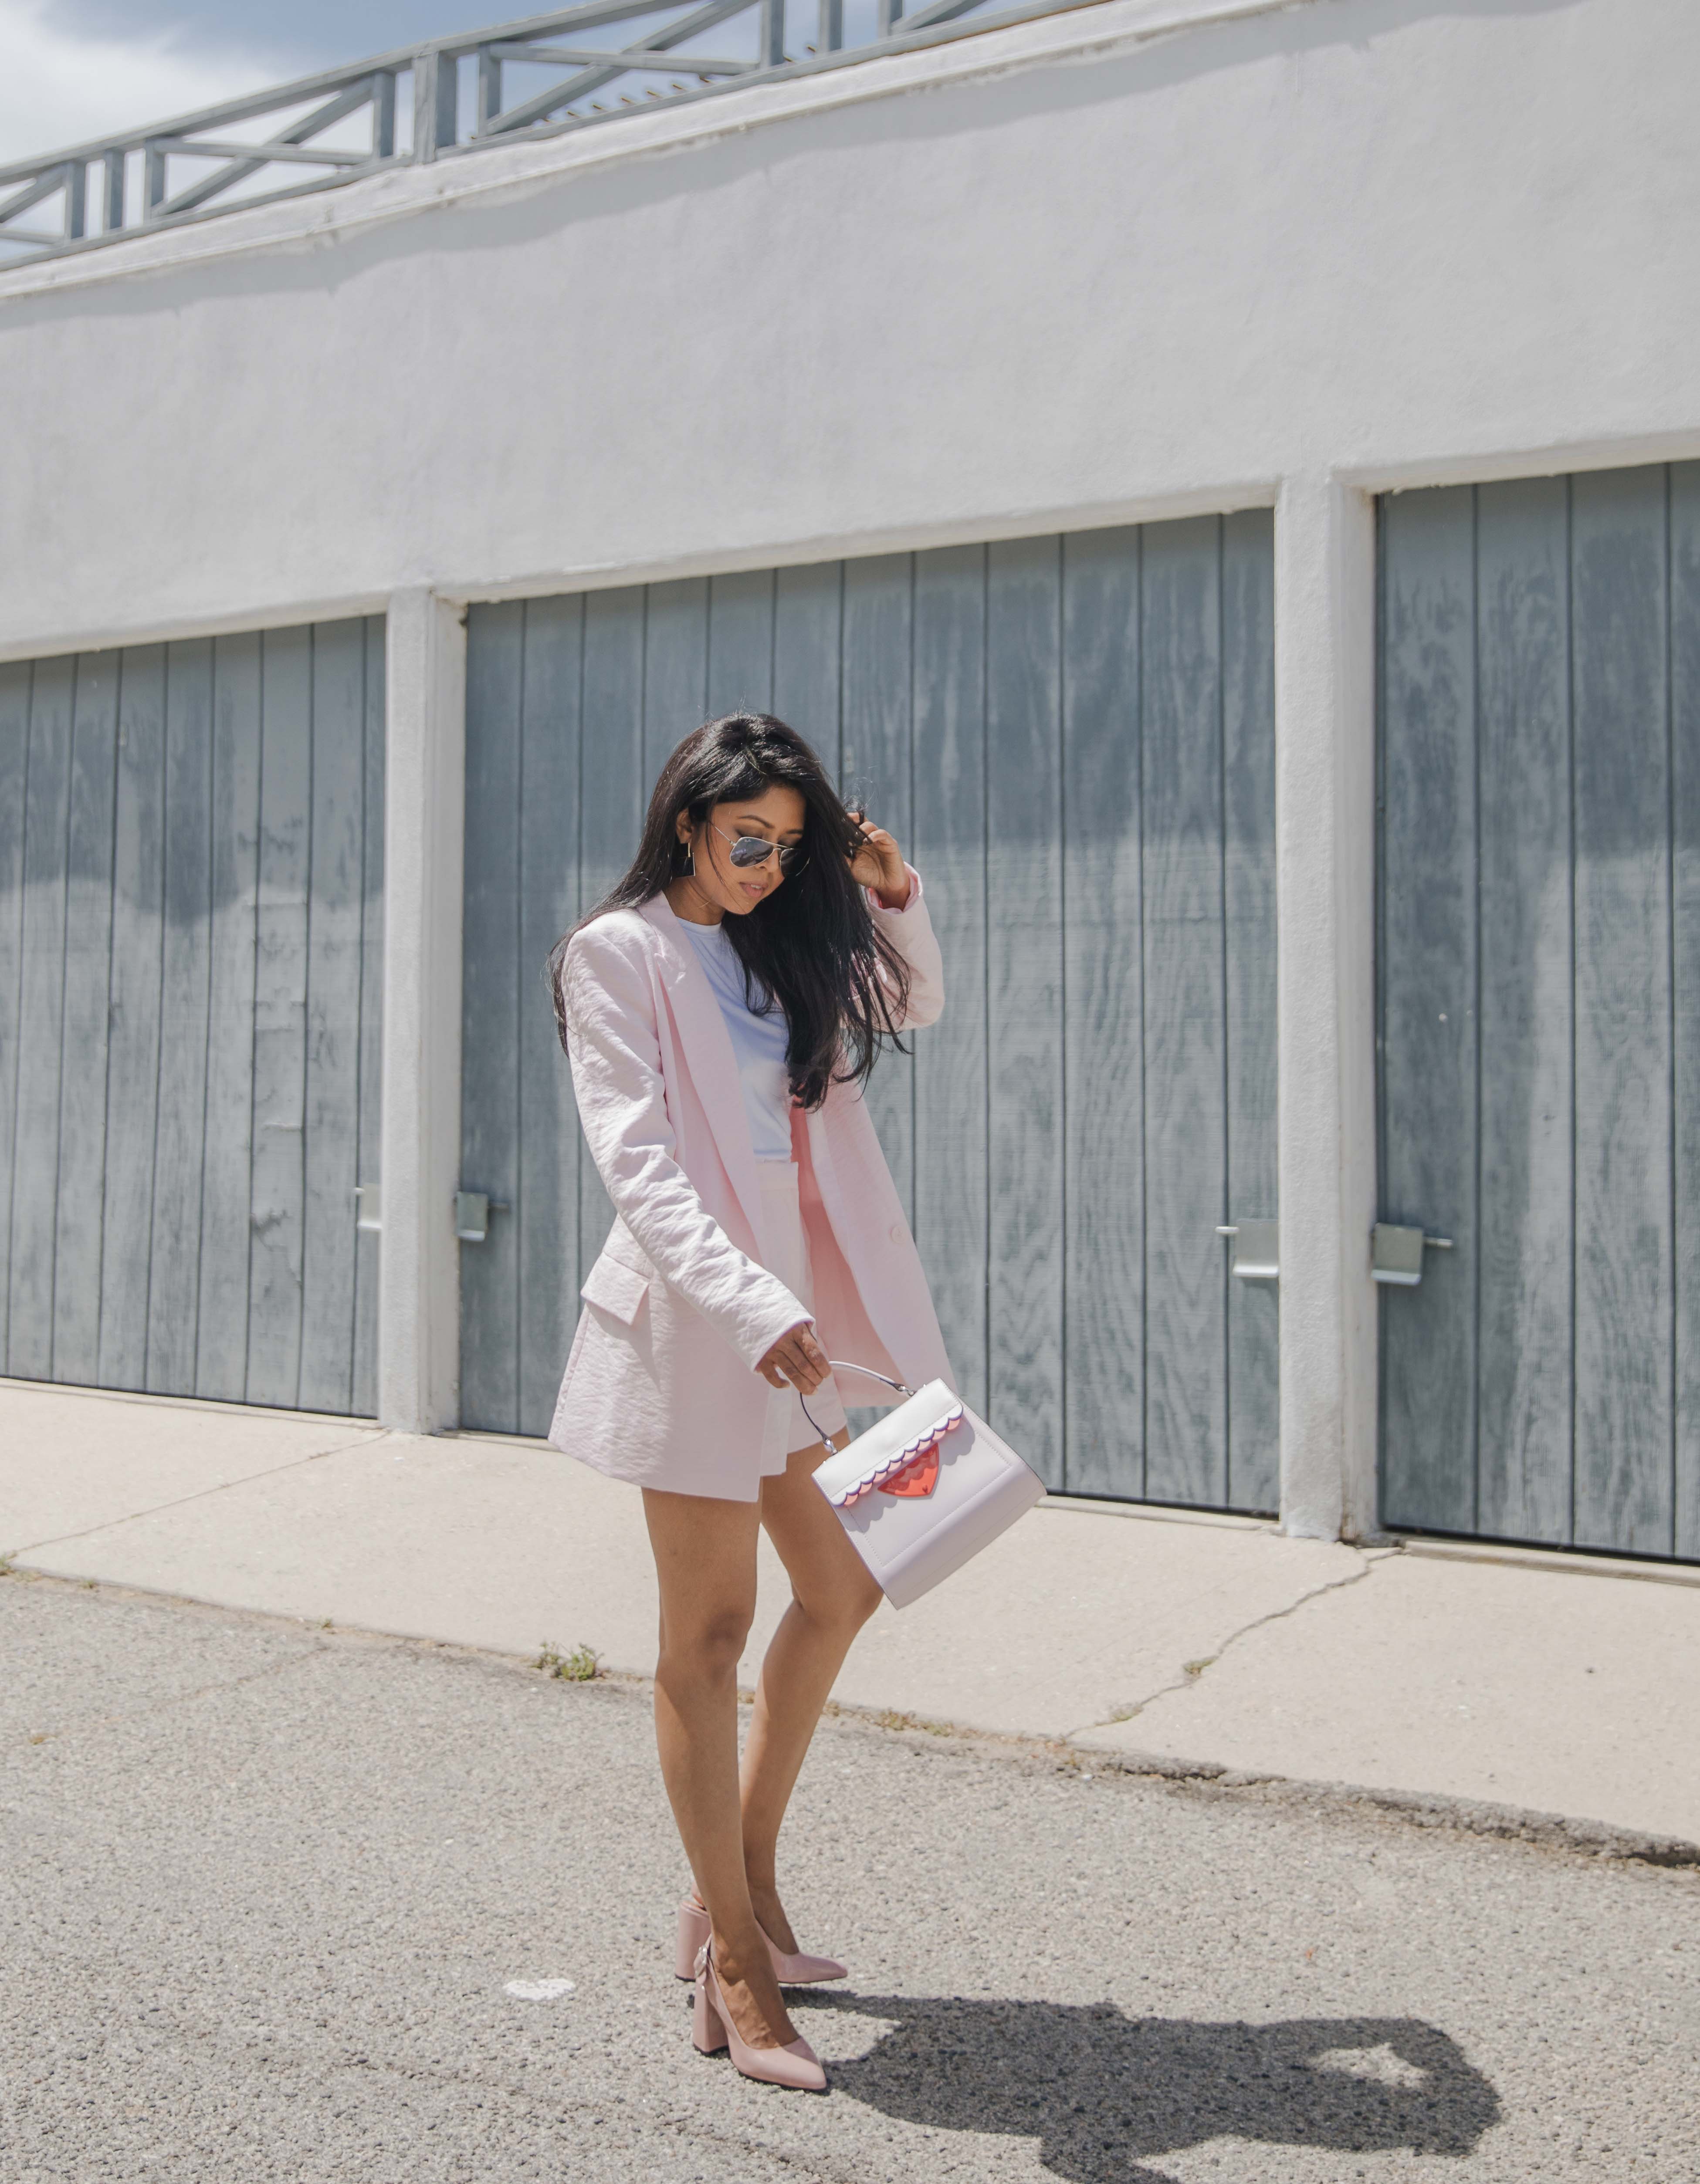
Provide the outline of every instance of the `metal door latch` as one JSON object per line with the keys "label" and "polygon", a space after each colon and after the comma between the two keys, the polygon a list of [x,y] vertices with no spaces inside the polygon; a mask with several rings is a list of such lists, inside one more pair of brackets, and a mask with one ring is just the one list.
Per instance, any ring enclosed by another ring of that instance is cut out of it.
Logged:
{"label": "metal door latch", "polygon": [[377,1232],[382,1230],[381,1185],[376,1184],[356,1184],[353,1194],[356,1208],[356,1226],[359,1230]]}
{"label": "metal door latch", "polygon": [[472,1243],[481,1243],[487,1240],[489,1214],[510,1210],[506,1203],[491,1199],[486,1193],[461,1190],[455,1193],[454,1203],[455,1233],[460,1240]]}
{"label": "metal door latch", "polygon": [[1279,1277],[1279,1223],[1277,1220],[1260,1219],[1217,1227],[1218,1235],[1233,1240],[1234,1248],[1230,1262],[1230,1273],[1243,1280],[1278,1280]]}
{"label": "metal door latch", "polygon": [[1450,1251],[1453,1246],[1452,1239],[1425,1234],[1421,1228],[1377,1222],[1371,1232],[1371,1272],[1374,1281],[1389,1285],[1418,1286],[1422,1280],[1424,1248]]}

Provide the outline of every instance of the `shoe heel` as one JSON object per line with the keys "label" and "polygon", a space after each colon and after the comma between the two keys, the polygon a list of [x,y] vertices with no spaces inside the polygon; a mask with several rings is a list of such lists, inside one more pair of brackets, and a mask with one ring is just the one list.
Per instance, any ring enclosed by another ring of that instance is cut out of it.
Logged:
{"label": "shoe heel", "polygon": [[711,1923],[707,1911],[688,1899],[681,1903],[677,1915],[675,1965],[675,1977],[686,1981],[694,1980],[697,1958],[711,1934]]}
{"label": "shoe heel", "polygon": [[728,2043],[725,2028],[718,2014],[708,2000],[705,1982],[699,1980],[694,2013],[692,2037],[694,2048],[705,2054],[713,2054],[727,2047]]}

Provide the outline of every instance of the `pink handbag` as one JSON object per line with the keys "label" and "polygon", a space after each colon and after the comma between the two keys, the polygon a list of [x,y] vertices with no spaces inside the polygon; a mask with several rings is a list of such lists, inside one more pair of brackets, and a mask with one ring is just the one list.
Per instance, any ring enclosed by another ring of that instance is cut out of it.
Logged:
{"label": "pink handbag", "polygon": [[908,1399],[819,1466],[813,1476],[865,1564],[895,1607],[909,1605],[949,1576],[1045,1496],[1045,1485],[1021,1457],[938,1379],[916,1391],[867,1368],[831,1360],[834,1369],[868,1373]]}

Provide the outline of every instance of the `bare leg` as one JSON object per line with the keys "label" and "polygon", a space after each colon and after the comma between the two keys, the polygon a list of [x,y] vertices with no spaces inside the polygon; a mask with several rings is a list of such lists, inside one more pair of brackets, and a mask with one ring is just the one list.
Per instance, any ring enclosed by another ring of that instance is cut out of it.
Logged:
{"label": "bare leg", "polygon": [[826,1451],[819,1444],[790,1456],[785,1473],[763,1479],[760,1517],[792,1580],[793,1598],[770,1643],[761,1668],[742,1771],[743,1854],[749,1893],[755,1917],[777,1947],[789,1952],[798,1946],[776,1889],[777,1842],[784,1814],[821,1713],[854,1638],[883,1596],[843,1532],[839,1521],[811,1479]]}
{"label": "bare leg", "polygon": [[795,2039],[750,1898],[744,1869],[738,1768],[737,1666],[750,1627],[755,1601],[757,1505],[644,1490],[644,1503],[660,1584],[661,1629],[655,1682],[656,1731],[662,1774],[677,1827],[713,1929],[712,1951],[721,1994],[742,2038],[751,2047],[784,2045]]}

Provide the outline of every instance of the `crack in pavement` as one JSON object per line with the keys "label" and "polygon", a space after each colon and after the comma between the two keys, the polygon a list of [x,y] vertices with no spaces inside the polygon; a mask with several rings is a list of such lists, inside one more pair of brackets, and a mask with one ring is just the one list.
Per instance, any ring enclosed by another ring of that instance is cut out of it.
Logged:
{"label": "crack in pavement", "polygon": [[198,1501],[315,1462],[354,1448],[376,1446],[394,1435],[392,1429],[367,1430],[354,1439],[239,1478],[226,1480],[169,1501],[131,1512],[68,1534],[58,1535],[4,1551],[0,1561],[15,1563],[20,1557],[35,1554],[48,1547],[86,1539]]}
{"label": "crack in pavement", "polygon": [[1096,1730],[1121,1725],[1137,1718],[1151,1704],[1173,1692],[1196,1688],[1207,1669],[1218,1663],[1224,1655],[1242,1639],[1266,1625],[1291,1616],[1312,1602],[1328,1594],[1357,1585],[1372,1574],[1377,1563],[1398,1552],[1396,1548],[1373,1553],[1362,1548],[1354,1548],[1362,1566],[1352,1574],[1310,1588],[1285,1607],[1265,1613],[1232,1631],[1208,1658],[1184,1667],[1180,1678],[1152,1691],[1124,1711],[1118,1711],[1104,1719],[1091,1721],[1065,1731],[1063,1741]]}

